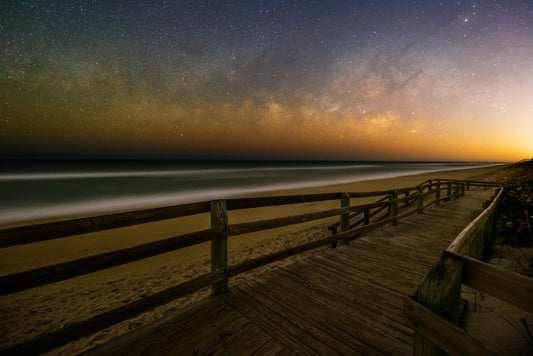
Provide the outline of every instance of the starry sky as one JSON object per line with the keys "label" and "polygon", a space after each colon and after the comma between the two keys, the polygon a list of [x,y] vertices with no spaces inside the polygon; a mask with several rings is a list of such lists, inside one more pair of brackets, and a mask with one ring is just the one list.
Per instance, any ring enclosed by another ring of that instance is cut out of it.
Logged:
{"label": "starry sky", "polygon": [[82,1],[0,1],[0,154],[2,158],[105,158],[271,159],[370,160],[446,160],[513,161],[533,156],[533,0],[425,1],[287,1],[135,1],[92,0]]}

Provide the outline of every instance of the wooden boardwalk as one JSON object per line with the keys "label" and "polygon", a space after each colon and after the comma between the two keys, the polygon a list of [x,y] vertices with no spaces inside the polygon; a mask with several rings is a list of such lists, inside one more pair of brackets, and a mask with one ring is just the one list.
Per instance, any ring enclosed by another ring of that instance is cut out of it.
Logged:
{"label": "wooden boardwalk", "polygon": [[459,232],[469,223],[472,211],[481,208],[481,203],[491,195],[490,191],[474,190],[455,200],[449,201],[399,222],[398,226],[390,226],[370,232],[346,245],[316,253],[291,265],[265,273],[253,280],[241,283],[231,288],[226,295],[206,299],[183,311],[173,314],[91,350],[89,354],[111,354],[115,355],[152,354],[201,355],[211,354],[253,355],[315,354],[326,355],[409,355],[413,353],[413,331],[405,320],[402,312],[404,299],[418,284]]}

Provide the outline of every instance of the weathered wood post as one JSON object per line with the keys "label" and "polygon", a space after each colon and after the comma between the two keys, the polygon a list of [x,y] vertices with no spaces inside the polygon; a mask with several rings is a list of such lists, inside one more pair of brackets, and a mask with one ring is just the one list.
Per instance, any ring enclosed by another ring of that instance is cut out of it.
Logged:
{"label": "weathered wood post", "polygon": [[452,184],[451,182],[447,182],[447,192],[446,201],[452,200],[451,199],[451,194]]}
{"label": "weathered wood post", "polygon": [[466,185],[466,190],[469,191],[470,189],[470,182],[467,182]]}
{"label": "weathered wood post", "polygon": [[486,233],[485,232],[486,228],[482,227],[480,230],[472,240],[469,246],[468,247],[468,256],[469,256],[476,259],[481,260],[483,256],[483,252],[485,248],[484,238]]}
{"label": "weathered wood post", "polygon": [[[429,273],[425,280],[419,285],[412,299],[414,299],[442,317],[457,325],[461,314],[460,305],[462,273],[462,261],[458,258],[446,253],[444,253],[439,262]],[[414,355],[447,355],[442,350],[432,343],[416,330],[418,326],[415,322]]]}
{"label": "weathered wood post", "polygon": [[[340,215],[340,232],[347,231],[349,228],[349,215],[350,215],[349,211]],[[341,193],[341,208],[348,207],[350,206],[350,197],[348,193]],[[350,239],[346,238],[342,240],[344,244],[349,244],[349,240]]]}
{"label": "weathered wood post", "polygon": [[370,209],[368,208],[364,210],[364,220],[363,224],[366,225],[368,225],[370,222]]}
{"label": "weathered wood post", "polygon": [[417,188],[417,209],[420,214],[423,213],[423,191],[423,186],[421,185],[420,184]]}
{"label": "weathered wood post", "polygon": [[465,194],[465,185],[464,183],[460,183],[460,196],[464,196]]}
{"label": "weathered wood post", "polygon": [[[338,230],[337,226],[333,226],[331,230],[332,235],[336,235],[337,234],[337,230]],[[332,249],[333,248],[336,248],[338,244],[337,241],[333,241],[331,244]]]}
{"label": "weathered wood post", "polygon": [[[211,224],[212,228],[223,226],[224,228],[224,233],[222,237],[215,238],[211,242],[211,272],[219,269],[223,269],[225,275],[227,276],[228,269],[227,256],[227,248],[228,244],[227,233],[228,218],[227,211],[227,205],[225,200],[213,200],[210,202]],[[228,282],[227,277],[222,280],[213,284],[212,287],[212,294],[215,295],[224,294],[227,290]]]}
{"label": "weathered wood post", "polygon": [[[405,198],[409,198],[410,194],[410,192],[408,191],[406,192],[405,193]],[[404,204],[404,207],[407,207],[409,204],[409,200],[406,200]]]}
{"label": "weathered wood post", "polygon": [[[498,200],[496,204],[494,209],[490,215],[483,229],[484,233],[484,247],[483,254],[481,259],[485,260],[490,258],[492,256],[492,252],[494,244],[495,229],[496,223],[496,218],[498,215],[500,200]],[[501,188],[497,188],[495,192],[496,197]],[[526,215],[527,217],[527,210]]]}
{"label": "weathered wood post", "polygon": [[391,194],[391,217],[395,218],[394,219],[392,223],[393,225],[397,225],[398,223],[396,218],[398,214],[398,194],[397,190],[392,190],[390,194]]}
{"label": "weathered wood post", "polygon": [[438,206],[440,203],[440,180],[438,179],[436,183],[435,201],[435,206]]}

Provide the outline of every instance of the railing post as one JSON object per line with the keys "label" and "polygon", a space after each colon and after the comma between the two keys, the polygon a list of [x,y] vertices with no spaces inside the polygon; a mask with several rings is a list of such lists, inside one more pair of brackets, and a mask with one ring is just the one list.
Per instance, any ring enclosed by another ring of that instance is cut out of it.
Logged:
{"label": "railing post", "polygon": [[[495,221],[498,211],[498,204],[495,208],[491,213],[483,229],[482,228],[483,233],[483,237],[484,245],[482,255],[479,259],[483,260],[491,257],[493,249],[494,243],[494,239]],[[527,215],[527,210],[526,213]]]}
{"label": "railing post", "polygon": [[460,183],[460,196],[464,196],[465,194],[465,185],[464,183]]}
{"label": "railing post", "polygon": [[423,213],[423,186],[421,185],[420,184],[417,188],[417,209],[420,214]]}
{"label": "railing post", "polygon": [[[332,235],[336,235],[337,234],[337,230],[338,230],[337,226],[334,226],[331,231],[332,231]],[[333,248],[336,248],[338,244],[337,241],[333,241],[331,244],[332,249]]]}
{"label": "railing post", "polygon": [[[462,274],[462,260],[447,255],[443,255],[437,265],[431,270],[426,278],[418,287],[413,299],[424,305],[440,316],[457,325],[461,315],[460,302]],[[417,326],[415,322],[414,349],[413,355],[445,355],[445,353],[416,330]]]}
{"label": "railing post", "polygon": [[[398,214],[398,194],[397,190],[392,190],[391,193],[391,199],[392,203],[391,208],[391,217],[396,218]],[[398,223],[396,219],[394,219],[392,223],[393,225],[397,225]]]}
{"label": "railing post", "polygon": [[438,206],[440,203],[440,180],[438,179],[436,183],[435,201],[435,206]]}
{"label": "railing post", "polygon": [[[211,272],[222,268],[226,277],[228,272],[227,253],[228,240],[227,237],[227,230],[226,228],[228,224],[227,205],[225,200],[214,200],[210,202],[211,224],[211,228],[224,226],[224,236],[211,240]],[[222,280],[212,285],[212,294],[215,295],[223,294],[227,291],[228,283],[227,277]]]}
{"label": "railing post", "polygon": [[452,195],[451,197],[453,198],[457,198],[458,187],[456,182],[452,183]]}
{"label": "railing post", "polygon": [[453,183],[449,182],[447,184],[447,197],[446,201],[452,200],[451,199],[451,192],[452,184]]}
{"label": "railing post", "polygon": [[[405,193],[405,198],[408,198],[410,196],[410,192],[408,191],[406,192]],[[407,207],[409,204],[409,200],[406,200],[404,204],[404,207]]]}
{"label": "railing post", "polygon": [[417,188],[416,209],[417,208],[419,214],[421,214],[423,213],[424,205],[424,187],[420,185]]}
{"label": "railing post", "polygon": [[364,223],[362,224],[367,225],[370,223],[370,209],[368,208],[364,210]]}
{"label": "railing post", "polygon": [[[340,219],[340,224],[339,228],[340,232],[347,231],[349,228],[349,217],[350,213],[349,212],[341,214]],[[340,199],[341,201],[341,208],[348,207],[350,206],[350,197],[348,193],[341,193]],[[350,239],[346,238],[342,240],[344,244],[349,244],[349,240]]]}
{"label": "railing post", "polygon": [[470,184],[468,181],[466,184],[466,190],[469,191],[470,189]]}

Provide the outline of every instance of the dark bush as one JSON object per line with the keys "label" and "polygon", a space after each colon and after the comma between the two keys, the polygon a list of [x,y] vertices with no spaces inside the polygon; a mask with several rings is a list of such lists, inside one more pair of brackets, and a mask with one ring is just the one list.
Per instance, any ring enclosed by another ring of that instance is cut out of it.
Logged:
{"label": "dark bush", "polygon": [[504,242],[506,244],[517,246],[531,246],[532,240],[533,206],[533,160],[525,160],[512,165],[506,169],[501,179],[504,183],[505,192],[500,207],[500,213],[499,220],[502,225],[496,228],[503,232]]}

